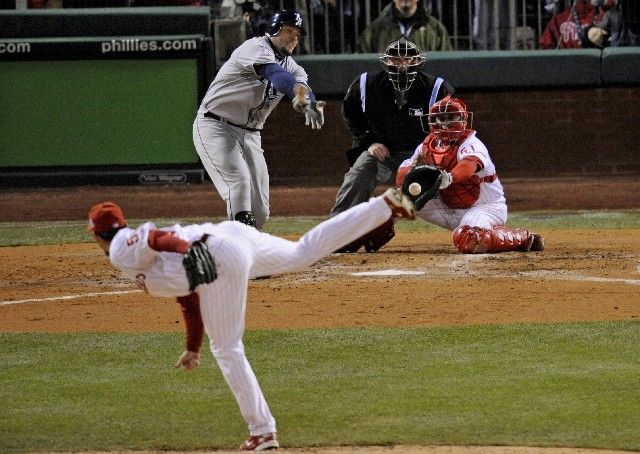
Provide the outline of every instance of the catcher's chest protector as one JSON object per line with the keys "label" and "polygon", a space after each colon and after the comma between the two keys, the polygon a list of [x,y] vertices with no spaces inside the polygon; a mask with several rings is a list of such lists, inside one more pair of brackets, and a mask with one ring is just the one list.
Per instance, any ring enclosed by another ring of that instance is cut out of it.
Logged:
{"label": "catcher's chest protector", "polygon": [[[478,200],[480,193],[480,185],[482,181],[478,175],[474,174],[469,180],[462,182],[454,182],[448,188],[440,190],[440,196],[442,200],[451,209],[469,208]],[[430,136],[423,144],[421,157],[425,164],[432,165],[440,169],[450,172],[458,164],[457,157],[460,141],[455,145],[450,147],[446,150],[435,146],[437,142],[434,136]]]}

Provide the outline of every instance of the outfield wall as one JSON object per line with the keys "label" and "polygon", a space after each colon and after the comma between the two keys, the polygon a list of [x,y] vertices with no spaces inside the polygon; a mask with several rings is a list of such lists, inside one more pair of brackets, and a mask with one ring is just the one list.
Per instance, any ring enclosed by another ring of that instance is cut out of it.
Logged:
{"label": "outfield wall", "polygon": [[[474,113],[474,126],[488,146],[501,176],[522,177],[577,175],[592,176],[640,175],[640,146],[638,140],[640,117],[635,113],[640,96],[640,47],[597,50],[438,52],[428,53],[425,70],[449,80]],[[330,99],[325,126],[321,131],[305,131],[304,127],[292,128],[290,107],[281,105],[275,110],[262,139],[274,184],[339,184],[348,168],[344,153],[352,145],[340,114],[342,92],[361,72],[381,69],[374,54],[334,56],[304,56],[297,59],[308,70],[312,87]],[[300,168],[310,177],[307,181],[300,173]]]}
{"label": "outfield wall", "polygon": [[204,174],[193,146],[190,132],[195,111],[213,75],[213,43],[209,34],[210,12],[208,8],[113,8],[13,11],[0,12],[0,171],[3,186],[107,183],[172,182],[202,181]]}
{"label": "outfield wall", "polygon": [[[480,138],[488,145],[501,177],[559,177],[567,175],[578,175],[586,178],[634,175],[640,179],[640,147],[638,139],[640,121],[634,112],[640,98],[640,87],[575,88],[557,88],[530,90],[475,90],[459,89],[458,94],[463,97],[474,114],[474,124]],[[344,153],[351,145],[340,115],[340,101],[332,100],[326,108],[327,120],[322,130],[305,132],[303,118],[293,118],[289,106],[278,106],[263,136],[263,146],[270,169],[271,182],[275,185],[339,185],[348,167]]]}
{"label": "outfield wall", "polygon": [[[203,174],[191,141],[191,124],[199,102],[215,71],[208,8],[126,8],[120,9],[17,11],[0,12],[0,173],[3,186],[49,184],[57,173],[75,173],[71,184],[102,182],[93,176],[98,172],[122,175],[135,169],[190,169]],[[598,50],[438,52],[428,54],[425,69],[450,81],[476,114],[476,126],[505,176],[613,173],[639,173],[640,151],[635,138],[640,126],[635,108],[640,95],[640,47]],[[310,75],[310,83],[320,98],[328,99],[326,125],[320,132],[308,129],[285,101],[277,108],[262,135],[273,184],[338,184],[347,166],[343,154],[351,142],[340,116],[340,101],[349,83],[361,72],[381,68],[375,54],[301,56],[296,57]],[[161,177],[151,176],[148,181],[163,181]],[[290,128],[298,120],[300,128]]]}

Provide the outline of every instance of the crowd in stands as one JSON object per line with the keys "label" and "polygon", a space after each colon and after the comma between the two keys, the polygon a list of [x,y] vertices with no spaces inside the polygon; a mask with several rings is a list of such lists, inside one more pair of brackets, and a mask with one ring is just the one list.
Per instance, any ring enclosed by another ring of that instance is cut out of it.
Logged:
{"label": "crowd in stands", "polygon": [[444,51],[458,49],[528,49],[597,48],[640,45],[640,2],[633,0],[529,0],[511,3],[516,7],[517,24],[509,26],[509,4],[514,0],[473,0],[469,2],[458,2],[458,11],[454,10],[454,2],[431,0],[333,0],[0,0],[0,9],[14,9],[181,6],[209,6],[214,20],[229,19],[241,20],[244,28],[241,39],[262,35],[273,13],[282,8],[298,10],[305,17],[311,31],[298,52],[305,53],[327,53],[380,52],[391,42],[403,36],[414,42],[424,51]]}

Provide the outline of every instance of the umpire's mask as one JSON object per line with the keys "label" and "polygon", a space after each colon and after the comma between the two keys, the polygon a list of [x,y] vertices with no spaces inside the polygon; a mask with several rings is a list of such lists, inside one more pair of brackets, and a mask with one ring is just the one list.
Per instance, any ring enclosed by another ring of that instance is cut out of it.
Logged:
{"label": "umpire's mask", "polygon": [[388,76],[396,91],[403,93],[409,89],[414,81],[421,66],[425,59],[416,45],[403,37],[398,40],[391,43],[387,48],[384,54],[381,54],[379,58],[386,69]]}

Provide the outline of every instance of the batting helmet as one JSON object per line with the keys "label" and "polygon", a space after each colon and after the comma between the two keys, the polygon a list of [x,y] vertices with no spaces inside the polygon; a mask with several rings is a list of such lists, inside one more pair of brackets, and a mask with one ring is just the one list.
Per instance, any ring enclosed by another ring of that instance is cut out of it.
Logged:
{"label": "batting helmet", "polygon": [[280,10],[273,15],[270,23],[266,30],[266,34],[270,36],[277,36],[283,25],[287,25],[297,27],[301,32],[302,36],[306,36],[306,30],[305,30],[302,16],[299,12],[292,10]]}
{"label": "batting helmet", "polygon": [[417,45],[403,37],[391,43],[385,51],[385,53],[380,55],[379,59],[385,67],[391,82],[396,90],[403,92],[409,90],[416,77],[419,70],[424,61],[424,57],[417,46]]}

